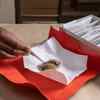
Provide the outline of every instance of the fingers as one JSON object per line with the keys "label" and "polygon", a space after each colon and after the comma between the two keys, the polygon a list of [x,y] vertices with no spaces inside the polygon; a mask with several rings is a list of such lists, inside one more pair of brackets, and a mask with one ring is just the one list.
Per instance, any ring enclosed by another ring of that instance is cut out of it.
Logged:
{"label": "fingers", "polygon": [[11,58],[16,56],[14,55],[15,53],[14,49],[9,47],[9,46],[1,42],[0,43],[0,58],[6,58],[4,57],[9,58],[7,57]]}
{"label": "fingers", "polygon": [[0,58],[14,58],[15,56],[8,53],[2,50],[0,50]]}
{"label": "fingers", "polygon": [[10,33],[4,29],[3,28],[1,33],[0,31],[0,41],[1,41],[8,45],[12,48],[16,50],[16,52],[19,52],[19,50],[21,54],[22,53],[23,54],[24,52],[24,54],[29,52],[29,47],[26,46],[22,41],[17,38],[14,34]]}
{"label": "fingers", "polygon": [[11,58],[16,57],[15,54],[23,54],[24,56],[25,52],[18,50],[12,48],[5,44],[1,42],[0,43],[0,58]]}
{"label": "fingers", "polygon": [[0,50],[4,51],[11,54],[14,54],[14,49],[5,44],[1,42],[0,43]]}

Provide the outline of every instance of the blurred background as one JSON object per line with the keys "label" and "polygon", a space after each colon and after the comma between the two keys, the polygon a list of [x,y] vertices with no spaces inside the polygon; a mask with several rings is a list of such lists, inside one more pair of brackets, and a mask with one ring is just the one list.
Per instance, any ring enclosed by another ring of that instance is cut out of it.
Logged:
{"label": "blurred background", "polygon": [[97,16],[100,16],[100,0],[0,0],[0,22],[3,23],[31,23],[35,22],[46,23],[53,23],[58,22],[58,23],[70,21],[70,20],[78,18],[91,14],[93,14]]}

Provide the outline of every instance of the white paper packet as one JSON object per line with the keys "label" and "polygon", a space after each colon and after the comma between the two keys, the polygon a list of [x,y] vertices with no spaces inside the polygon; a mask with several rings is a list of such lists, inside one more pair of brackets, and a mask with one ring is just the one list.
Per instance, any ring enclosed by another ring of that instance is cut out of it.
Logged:
{"label": "white paper packet", "polygon": [[32,50],[35,54],[41,58],[44,62],[54,59],[58,61],[60,61],[60,65],[55,69],[45,71],[41,71],[38,69],[38,65],[42,64],[42,62],[38,59],[35,57],[29,54],[29,55],[23,57],[24,63],[24,67],[30,70],[46,77],[63,84],[67,85],[73,81],[71,80],[73,80],[77,77],[82,73],[87,70],[87,61],[88,57],[84,55],[80,55],[63,48],[59,43],[53,36],[52,38],[51,38],[44,43],[40,45],[33,47]]}

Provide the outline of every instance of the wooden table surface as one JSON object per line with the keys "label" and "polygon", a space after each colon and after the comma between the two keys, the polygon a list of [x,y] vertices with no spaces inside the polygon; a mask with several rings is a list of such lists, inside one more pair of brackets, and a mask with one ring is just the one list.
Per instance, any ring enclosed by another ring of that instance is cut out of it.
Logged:
{"label": "wooden table surface", "polygon": [[[24,40],[26,44],[31,45],[31,46],[40,42],[46,39],[48,35],[47,34],[49,30],[51,24],[30,24],[24,25],[26,24],[20,25],[21,24],[15,25],[9,24],[11,25],[0,25],[1,26],[12,32],[17,35]],[[8,80],[1,76],[0,79],[0,100],[45,100],[45,98],[38,92],[40,91],[35,91],[28,87],[19,87],[14,84],[10,83]],[[100,77],[98,77],[95,79],[90,81],[79,90],[73,97],[69,98],[69,100],[100,100]],[[55,25],[53,26],[57,26],[59,25]]]}

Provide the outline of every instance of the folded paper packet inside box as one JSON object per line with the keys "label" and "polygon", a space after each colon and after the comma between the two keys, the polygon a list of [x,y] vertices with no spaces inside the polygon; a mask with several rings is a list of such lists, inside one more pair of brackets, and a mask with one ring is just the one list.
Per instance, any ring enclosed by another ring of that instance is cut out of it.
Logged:
{"label": "folded paper packet inside box", "polygon": [[54,60],[60,61],[60,65],[55,69],[52,69],[44,71],[40,71],[38,67],[38,65],[42,64],[44,62],[42,62],[38,59],[30,54],[26,56],[23,57],[24,63],[24,67],[30,70],[46,77],[53,80],[63,84],[67,85],[73,81],[71,80],[73,80],[77,77],[87,69],[87,61],[88,57],[84,55],[80,55],[63,48],[57,40],[53,37],[49,39],[44,43],[40,45],[36,46],[32,48],[32,51],[38,56],[45,62],[53,59]]}

